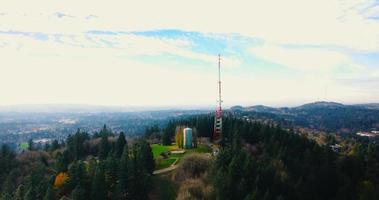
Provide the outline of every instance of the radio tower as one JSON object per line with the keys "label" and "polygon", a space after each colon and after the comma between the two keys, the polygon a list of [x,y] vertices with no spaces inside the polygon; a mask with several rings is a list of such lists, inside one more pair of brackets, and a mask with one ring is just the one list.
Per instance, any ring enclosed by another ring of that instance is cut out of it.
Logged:
{"label": "radio tower", "polygon": [[222,108],[221,87],[221,75],[220,70],[221,66],[220,65],[221,57],[219,53],[218,58],[218,94],[218,105],[216,109],[215,115],[214,128],[214,133],[213,138],[214,140],[218,140],[220,137],[222,133]]}

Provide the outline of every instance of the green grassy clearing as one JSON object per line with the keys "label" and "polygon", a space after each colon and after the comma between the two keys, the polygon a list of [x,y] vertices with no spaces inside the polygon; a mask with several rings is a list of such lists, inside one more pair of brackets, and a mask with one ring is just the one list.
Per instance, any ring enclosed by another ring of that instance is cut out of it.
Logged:
{"label": "green grassy clearing", "polygon": [[169,167],[176,161],[176,158],[166,158],[168,159],[163,159],[156,163],[156,168],[157,170]]}
{"label": "green grassy clearing", "polygon": [[20,144],[20,148],[23,150],[27,150],[29,148],[29,144],[26,142],[24,142]]}
{"label": "green grassy clearing", "polygon": [[167,159],[162,159],[158,158],[162,152],[166,152],[172,150],[178,149],[178,148],[175,144],[168,146],[166,146],[158,144],[154,144],[152,145],[151,146],[153,152],[154,158],[155,160],[156,158],[156,169],[162,169],[168,167],[178,159],[177,163],[179,163],[183,156],[194,153],[211,153],[212,149],[208,146],[207,145],[199,144],[197,148],[189,149],[185,149],[186,152],[183,154],[170,154]]}
{"label": "green grassy clearing", "polygon": [[151,146],[154,158],[156,158],[163,152],[165,152],[176,149],[177,147],[174,145],[166,146],[158,144],[155,144],[151,145]]}

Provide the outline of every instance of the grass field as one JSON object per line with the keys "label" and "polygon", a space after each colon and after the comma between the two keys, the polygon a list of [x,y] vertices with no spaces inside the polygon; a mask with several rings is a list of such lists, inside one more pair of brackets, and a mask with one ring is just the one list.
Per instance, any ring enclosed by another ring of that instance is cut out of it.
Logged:
{"label": "grass field", "polygon": [[151,146],[153,153],[154,158],[157,158],[162,152],[166,152],[172,150],[177,149],[177,146],[174,145],[166,146],[158,144],[155,144],[151,145]]}
{"label": "grass field", "polygon": [[168,157],[170,158],[159,160],[161,161],[157,162],[156,166],[156,170],[157,170],[169,167],[178,159],[173,157]]}
{"label": "grass field", "polygon": [[158,159],[158,158],[162,152],[165,152],[173,150],[178,149],[176,145],[172,145],[166,146],[158,144],[153,144],[151,146],[153,153],[154,159],[156,159],[156,170],[166,168],[170,166],[172,164],[178,159],[177,163],[179,163],[183,156],[186,155],[193,153],[211,153],[212,149],[208,146],[207,145],[199,144],[197,148],[190,149],[186,149],[184,154],[170,154],[167,159]]}
{"label": "grass field", "polygon": [[27,150],[29,148],[29,144],[26,142],[24,142],[20,144],[20,148],[23,150]]}

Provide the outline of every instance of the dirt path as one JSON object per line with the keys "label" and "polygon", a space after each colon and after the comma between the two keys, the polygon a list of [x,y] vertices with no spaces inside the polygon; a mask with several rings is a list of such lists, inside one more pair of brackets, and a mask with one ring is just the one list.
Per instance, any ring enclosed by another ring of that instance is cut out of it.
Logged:
{"label": "dirt path", "polygon": [[170,165],[172,166],[163,169],[157,170],[156,170],[152,173],[155,175],[165,173],[176,169],[177,167],[177,165]]}

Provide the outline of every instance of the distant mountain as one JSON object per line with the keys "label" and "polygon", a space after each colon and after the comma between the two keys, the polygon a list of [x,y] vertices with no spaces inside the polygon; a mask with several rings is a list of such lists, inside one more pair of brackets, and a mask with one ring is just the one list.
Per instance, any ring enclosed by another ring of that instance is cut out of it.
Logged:
{"label": "distant mountain", "polygon": [[245,107],[239,106],[235,106],[231,107],[231,110],[250,111],[261,112],[273,113],[276,113],[281,112],[281,108],[275,108],[267,106],[261,105],[257,105],[255,106]]}
{"label": "distant mountain", "polygon": [[[353,133],[357,131],[362,131],[375,129],[379,129],[379,104],[369,104],[349,105],[333,102],[314,102],[295,107],[288,107],[276,108],[259,105],[257,106],[242,107],[240,106],[231,108],[231,111],[237,114],[245,116],[250,116],[256,118],[262,118],[266,119],[268,117],[284,125],[291,126],[297,126],[310,128],[328,132],[347,133]],[[272,114],[270,115],[264,115],[262,114]]]}
{"label": "distant mountain", "polygon": [[231,107],[231,110],[250,111],[260,112],[277,113],[286,113],[297,110],[308,110],[312,109],[335,108],[349,107],[354,106],[358,106],[364,108],[368,108],[369,106],[373,107],[377,105],[379,110],[379,104],[370,104],[350,105],[346,105],[339,103],[335,102],[331,102],[319,101],[320,102],[316,102],[310,103],[295,107],[280,107],[278,108],[261,105],[249,106],[248,107],[236,106]]}
{"label": "distant mountain", "polygon": [[293,108],[299,110],[314,109],[331,108],[338,108],[345,107],[346,105],[339,103],[334,102],[330,102],[320,101],[321,102],[317,102],[305,104],[297,107],[295,107]]}
{"label": "distant mountain", "polygon": [[359,104],[355,105],[358,106],[370,109],[374,109],[379,110],[379,103],[371,103],[367,104]]}

